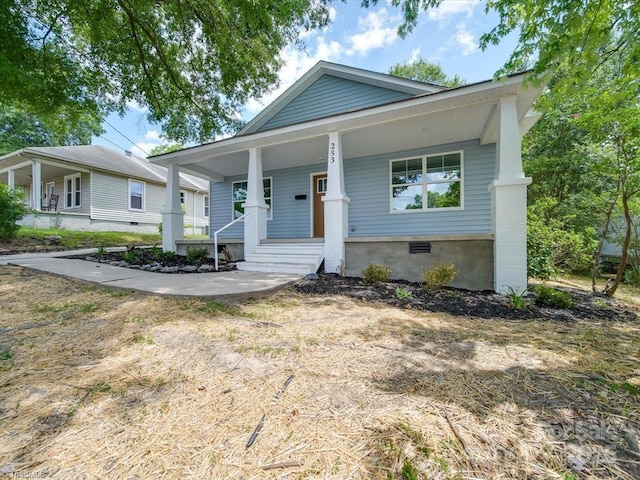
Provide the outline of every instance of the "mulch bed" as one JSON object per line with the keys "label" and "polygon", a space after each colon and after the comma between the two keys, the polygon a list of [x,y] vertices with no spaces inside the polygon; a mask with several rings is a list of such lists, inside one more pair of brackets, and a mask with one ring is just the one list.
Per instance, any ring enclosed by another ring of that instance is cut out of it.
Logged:
{"label": "mulch bed", "polygon": [[[637,314],[630,310],[626,304],[602,295],[592,295],[576,289],[563,288],[560,290],[569,291],[576,306],[565,309],[552,308],[538,304],[536,294],[529,292],[526,297],[526,307],[517,310],[510,306],[508,297],[491,291],[474,291],[451,288],[447,288],[434,292],[427,292],[420,284],[401,281],[391,281],[367,286],[360,278],[350,277],[342,277],[336,274],[320,274],[316,280],[308,279],[292,288],[301,293],[314,294],[341,295],[366,301],[377,302],[409,309],[446,313],[451,315],[477,317],[487,319],[491,318],[545,320],[565,322],[574,322],[579,320],[604,321],[632,321],[637,319]],[[396,297],[396,291],[400,288],[411,292],[411,298],[403,299]]]}

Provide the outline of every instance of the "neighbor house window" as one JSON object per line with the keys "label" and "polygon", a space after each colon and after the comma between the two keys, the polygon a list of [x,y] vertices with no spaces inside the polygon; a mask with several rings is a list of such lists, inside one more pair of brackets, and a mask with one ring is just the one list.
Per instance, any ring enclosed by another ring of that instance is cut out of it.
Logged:
{"label": "neighbor house window", "polygon": [[206,218],[210,217],[209,216],[209,196],[207,195],[204,196],[203,205],[204,209],[203,210],[203,216]]}
{"label": "neighbor house window", "polygon": [[65,181],[65,208],[69,209],[81,207],[81,174],[77,174],[69,176],[65,176],[64,183]]}
{"label": "neighbor house window", "polygon": [[143,182],[133,180],[129,180],[129,210],[144,210],[144,205],[145,183]]}
{"label": "neighbor house window", "polygon": [[[246,202],[247,194],[247,181],[232,182],[232,203],[233,219],[239,218],[240,216],[244,214],[244,209],[242,205]],[[272,177],[263,178],[263,189],[264,199],[269,208],[267,215],[267,219],[272,219],[273,215],[272,208]]]}
{"label": "neighbor house window", "polygon": [[422,211],[429,211],[437,209],[456,208],[462,208],[462,167],[463,163],[462,152],[452,152],[434,155],[420,156],[411,158],[391,161],[391,212]]}

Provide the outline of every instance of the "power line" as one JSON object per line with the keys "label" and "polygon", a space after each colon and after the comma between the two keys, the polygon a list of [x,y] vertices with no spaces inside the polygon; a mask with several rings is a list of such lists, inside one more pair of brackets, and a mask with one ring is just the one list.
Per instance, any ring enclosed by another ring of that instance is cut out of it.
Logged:
{"label": "power line", "polygon": [[115,147],[124,151],[125,152],[127,152],[128,151],[124,148],[118,145],[112,141],[103,136],[104,135],[99,134],[98,137],[99,137],[115,146]]}
{"label": "power line", "polygon": [[146,155],[148,156],[150,154],[144,150],[128,137],[124,134],[118,129],[108,122],[105,117],[104,122],[114,130],[126,139],[134,146],[135,146]]}

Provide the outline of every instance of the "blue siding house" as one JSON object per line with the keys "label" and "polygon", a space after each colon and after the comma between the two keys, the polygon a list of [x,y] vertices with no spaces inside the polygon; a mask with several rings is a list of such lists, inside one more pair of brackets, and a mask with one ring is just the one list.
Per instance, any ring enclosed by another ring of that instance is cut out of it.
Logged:
{"label": "blue siding house", "polygon": [[[453,285],[469,289],[502,291],[507,287],[526,288],[526,189],[531,180],[523,175],[520,149],[521,138],[539,117],[530,110],[541,88],[523,88],[524,73],[452,89],[321,61],[232,138],[154,157],[151,161],[167,167],[173,179],[182,171],[211,178],[210,233],[219,245],[226,245],[240,261],[237,268],[254,271],[311,273],[323,265],[325,271],[357,276],[370,263],[381,263],[393,269],[392,277],[419,281],[425,268],[444,261],[454,263],[460,272]],[[183,243],[181,233],[182,218],[175,181],[167,184],[167,207],[163,215],[163,248],[174,251]]]}

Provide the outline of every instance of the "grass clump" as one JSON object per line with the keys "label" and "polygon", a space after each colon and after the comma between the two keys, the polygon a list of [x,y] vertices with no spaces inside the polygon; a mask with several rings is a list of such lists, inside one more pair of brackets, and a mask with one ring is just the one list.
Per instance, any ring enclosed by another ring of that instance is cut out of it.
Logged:
{"label": "grass clump", "polygon": [[534,288],[534,291],[537,297],[537,302],[542,305],[557,308],[572,308],[575,304],[571,298],[569,292],[561,291],[549,286],[543,285],[539,285]]}
{"label": "grass clump", "polygon": [[433,266],[430,268],[425,268],[423,272],[424,287],[427,291],[431,292],[439,290],[445,287],[455,279],[459,272],[453,263],[445,262]]}
{"label": "grass clump", "polygon": [[361,271],[361,273],[364,283],[370,285],[374,285],[379,283],[388,281],[392,272],[391,269],[380,264],[370,263],[366,268]]}
{"label": "grass clump", "polygon": [[509,302],[509,305],[512,309],[517,310],[524,308],[526,306],[525,295],[527,294],[527,290],[525,289],[521,291],[518,287],[515,288],[507,285],[507,294]]}
{"label": "grass clump", "polygon": [[395,293],[396,298],[403,300],[407,300],[412,298],[414,296],[413,295],[412,291],[407,288],[401,286],[396,288]]}

